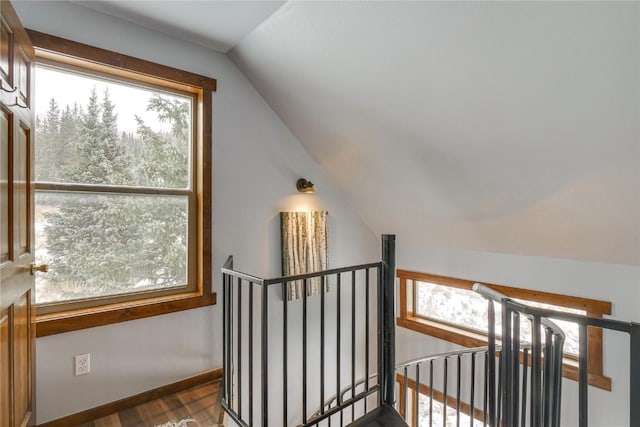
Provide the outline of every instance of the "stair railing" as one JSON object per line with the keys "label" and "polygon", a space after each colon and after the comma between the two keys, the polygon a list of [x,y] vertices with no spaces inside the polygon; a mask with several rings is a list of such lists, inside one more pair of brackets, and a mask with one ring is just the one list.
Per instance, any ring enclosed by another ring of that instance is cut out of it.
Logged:
{"label": "stair railing", "polygon": [[[488,337],[490,352],[499,339],[502,344],[499,361],[500,391],[494,394],[495,399],[489,406],[491,426],[499,426],[501,418],[506,426],[526,426],[528,406],[531,426],[560,426],[563,354],[565,335],[561,328],[544,315],[532,316],[509,305],[514,302],[504,295],[486,286],[476,283],[472,289],[488,300],[488,322],[489,326]],[[521,337],[521,321],[531,321],[531,343],[524,343]],[[496,334],[495,306],[496,302],[502,304],[502,326],[501,337]],[[495,370],[495,360],[489,360],[489,377]],[[520,308],[529,307],[519,303]],[[527,347],[523,353],[523,344]],[[530,357],[526,350],[531,350]],[[490,383],[489,388],[496,387]]]}
{"label": "stair railing", "polygon": [[[495,351],[492,357],[488,346],[441,353],[414,359],[401,364],[396,368],[400,399],[397,406],[400,414],[410,425],[420,427],[424,418],[427,426],[439,425],[446,426],[454,422],[457,426],[468,425],[474,417],[482,419],[483,425],[491,425],[489,417],[488,405],[490,401],[488,367],[491,359],[495,360]],[[462,423],[461,418],[466,414],[470,421]],[[422,402],[419,396],[424,396],[427,402]],[[498,353],[501,347],[497,347]]]}
{"label": "stair railing", "polygon": [[[395,235],[382,235],[382,261],[294,276],[265,279],[234,270],[231,257],[223,268],[223,379],[221,404],[231,419],[240,426],[277,426],[301,425],[305,427],[324,424],[343,425],[376,407],[394,402],[395,326],[394,308],[395,258]],[[287,288],[291,282],[301,282],[303,291],[301,300],[287,301]],[[320,280],[320,295],[310,295],[308,291],[312,280]],[[331,394],[338,396],[336,404],[328,408],[325,404]],[[362,384],[356,380],[380,373]],[[350,387],[351,393],[347,399],[340,391]],[[312,411],[316,408],[321,408],[318,414]]]}
{"label": "stair railing", "polygon": [[[562,353],[564,334],[560,328],[548,319],[542,317],[533,330],[544,330],[546,340],[543,344],[533,333],[533,343],[523,341],[520,336],[520,316],[503,309],[501,334],[496,333],[495,304],[505,304],[509,299],[490,288],[477,284],[473,289],[488,300],[488,346],[452,351],[423,357],[400,364],[396,369],[400,391],[399,412],[411,426],[467,425],[496,427],[500,426],[511,427],[523,425],[553,427],[559,426],[560,412]],[[544,382],[537,380],[544,374]]]}
{"label": "stair railing", "polygon": [[[461,414],[470,415],[469,425],[516,427],[560,427],[564,333],[549,318],[575,323],[579,329],[579,349],[578,426],[588,427],[588,327],[594,327],[630,334],[630,427],[640,427],[640,324],[586,316],[530,306],[510,299],[478,283],[473,289],[488,299],[488,347],[467,349],[423,357],[395,366],[394,289],[394,236],[383,236],[383,260],[379,262],[296,276],[264,279],[233,270],[233,259],[229,259],[223,269],[223,367],[222,406],[234,422],[242,427],[344,425],[377,406],[395,406],[411,426],[421,426],[420,394],[428,395],[428,426],[434,425],[434,399],[444,404],[441,423],[448,425],[447,406],[454,406],[455,425],[461,425]],[[320,296],[311,296],[305,291],[301,301],[286,301],[286,288],[293,281],[302,281],[305,290],[312,279],[322,280]],[[531,343],[521,339],[521,321],[531,323]],[[502,306],[502,329],[500,335],[496,330],[496,303]],[[320,362],[310,367],[308,357],[316,353]],[[281,410],[279,420],[269,412],[278,406]],[[302,365],[291,368],[289,362],[297,359]],[[291,330],[296,324],[302,328],[297,336]],[[400,402],[395,402],[395,387],[400,391]],[[314,371],[319,380],[309,381]],[[409,401],[409,388],[416,392]]]}
{"label": "stair railing", "polygon": [[[561,420],[563,352],[564,333],[550,319],[577,324],[579,332],[578,379],[578,408],[577,421],[579,427],[588,427],[589,390],[588,375],[588,327],[595,327],[628,334],[630,338],[630,355],[629,426],[640,427],[640,324],[609,319],[598,318],[532,306],[510,299],[483,285],[476,284],[473,289],[489,300],[489,348],[500,338],[502,344],[500,371],[504,380],[504,385],[494,406],[489,406],[497,420],[491,426],[498,426],[501,418],[505,427],[546,426],[560,426]],[[520,338],[520,318],[527,318],[531,323],[532,340],[527,346],[531,351],[531,356],[522,358],[522,342]],[[521,362],[524,370],[529,360],[531,367],[528,397],[523,386],[523,393],[518,395],[518,381],[528,379],[524,373],[518,375]],[[502,306],[502,336],[496,338],[493,302],[500,302]],[[527,405],[530,412],[528,418],[526,414]]]}

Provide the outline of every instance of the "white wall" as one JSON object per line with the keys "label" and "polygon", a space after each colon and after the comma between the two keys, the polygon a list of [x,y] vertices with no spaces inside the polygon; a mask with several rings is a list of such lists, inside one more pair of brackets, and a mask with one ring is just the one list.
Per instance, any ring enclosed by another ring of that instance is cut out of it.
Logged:
{"label": "white wall", "polygon": [[[455,250],[425,245],[413,245],[403,244],[401,234],[398,238],[397,267],[472,280],[604,300],[612,302],[612,317],[623,320],[640,321],[640,314],[637,307],[640,300],[640,268],[636,266],[597,263],[558,259]],[[613,389],[610,393],[590,386],[590,426],[615,427],[628,425],[628,401],[629,373],[628,338],[622,334],[605,333],[604,374],[612,378]],[[402,328],[397,328],[397,353],[396,358],[398,362],[425,355],[460,348],[450,343],[433,338]],[[575,381],[565,380],[563,387],[563,427],[577,426],[577,385]]]}
{"label": "white wall", "polygon": [[[219,270],[227,255],[234,254],[236,268],[258,275],[271,276],[280,275],[278,211],[308,208],[329,210],[330,266],[341,266],[379,259],[379,242],[367,226],[354,214],[346,200],[252,86],[225,55],[195,46],[67,2],[15,2],[15,7],[25,27],[216,78],[219,90],[213,96],[213,252],[214,289],[221,298]],[[37,339],[37,422],[41,423],[166,384],[221,365],[221,309],[220,304],[205,308]],[[73,355],[86,352],[92,355],[92,374],[80,377],[73,377]],[[314,181],[317,191],[315,195],[295,194],[295,180],[302,176]]]}

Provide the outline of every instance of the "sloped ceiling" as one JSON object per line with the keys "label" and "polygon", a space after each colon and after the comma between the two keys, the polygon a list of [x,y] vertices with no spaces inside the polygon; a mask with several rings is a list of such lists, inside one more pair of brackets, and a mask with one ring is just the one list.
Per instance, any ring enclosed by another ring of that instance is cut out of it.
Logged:
{"label": "sloped ceiling", "polygon": [[[217,50],[228,53],[290,129],[347,194],[353,206],[375,233],[396,233],[401,244],[420,245],[623,264],[640,265],[640,2],[585,2],[281,1],[168,1],[76,0],[81,5]],[[16,0],[23,8],[35,3]]]}
{"label": "sloped ceiling", "polygon": [[639,28],[640,2],[289,2],[242,40],[229,54],[308,150],[344,189],[354,206],[376,233],[397,233],[401,242],[475,250],[640,265],[640,32]]}

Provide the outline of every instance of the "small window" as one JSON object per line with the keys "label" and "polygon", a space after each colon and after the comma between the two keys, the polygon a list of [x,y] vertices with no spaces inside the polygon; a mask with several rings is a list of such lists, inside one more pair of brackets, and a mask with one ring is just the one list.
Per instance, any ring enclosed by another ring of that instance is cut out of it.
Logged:
{"label": "small window", "polygon": [[[484,346],[487,342],[487,300],[472,291],[473,281],[404,270],[398,270],[397,275],[400,280],[400,314],[397,321],[398,325],[467,347]],[[611,314],[611,304],[607,302],[498,285],[488,284],[487,285],[511,298],[534,306],[596,317]],[[607,390],[611,390],[611,380],[603,375],[603,340],[602,329],[590,327],[588,340],[589,352],[589,378],[590,384]],[[568,322],[553,320],[556,324],[562,328],[566,335],[564,373],[565,377],[577,379],[577,358],[579,354],[577,325]],[[521,330],[524,340],[531,336],[531,322],[521,321]],[[501,306],[496,304],[496,328],[499,333],[501,326]]]}
{"label": "small window", "polygon": [[[487,302],[482,296],[471,290],[450,287],[427,282],[415,281],[414,289],[416,293],[414,301],[415,316],[450,324],[458,327],[485,334],[488,332],[488,309]],[[565,355],[577,357],[579,353],[578,348],[578,325],[565,321],[553,320],[565,332],[565,341],[564,345]],[[557,310],[577,314],[586,315],[586,311],[532,301],[515,298],[513,299],[536,307]],[[521,321],[521,338],[531,343],[531,324],[527,321]],[[495,304],[496,332],[499,336],[502,325],[501,304]]]}
{"label": "small window", "polygon": [[[131,311],[132,303],[141,302],[148,306],[144,318],[151,312],[149,305],[177,297],[195,297],[210,294],[210,240],[210,190],[210,146],[211,108],[211,91],[215,89],[215,80],[35,32],[29,32],[36,49],[35,86],[36,138],[35,161],[35,234],[37,263],[49,264],[49,273],[36,275],[36,301],[38,317],[62,313],[67,317],[78,310],[126,304],[125,321],[136,317]],[[187,308],[199,306],[191,302]]]}

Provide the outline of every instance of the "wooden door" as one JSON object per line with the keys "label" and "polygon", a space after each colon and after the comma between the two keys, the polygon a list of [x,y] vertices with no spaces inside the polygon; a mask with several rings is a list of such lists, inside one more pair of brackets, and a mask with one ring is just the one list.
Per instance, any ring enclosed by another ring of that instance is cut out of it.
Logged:
{"label": "wooden door", "polygon": [[31,271],[31,266],[34,260],[34,239],[33,154],[34,115],[31,107],[33,90],[32,69],[34,54],[33,48],[10,2],[2,0],[0,4],[0,109],[0,427],[21,427],[35,424],[34,379],[34,353],[35,331],[33,302],[34,298],[34,277]]}

